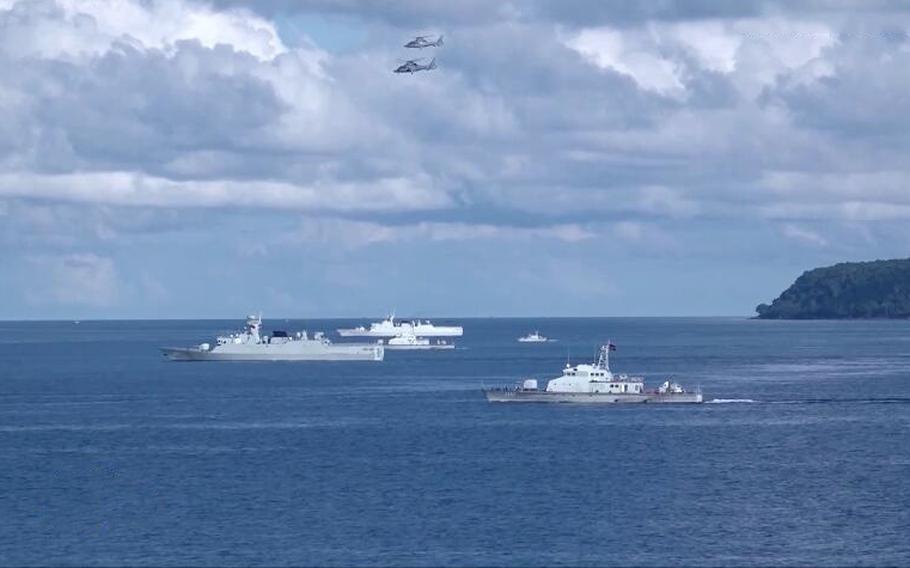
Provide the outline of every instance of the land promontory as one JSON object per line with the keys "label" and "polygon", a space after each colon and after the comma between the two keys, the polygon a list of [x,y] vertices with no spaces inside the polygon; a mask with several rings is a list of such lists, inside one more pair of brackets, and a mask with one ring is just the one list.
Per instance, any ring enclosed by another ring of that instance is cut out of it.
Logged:
{"label": "land promontory", "polygon": [[806,271],[787,289],[769,305],[761,304],[756,307],[759,319],[837,319],[860,318],[910,318],[910,259],[896,259],[865,262],[848,262]]}

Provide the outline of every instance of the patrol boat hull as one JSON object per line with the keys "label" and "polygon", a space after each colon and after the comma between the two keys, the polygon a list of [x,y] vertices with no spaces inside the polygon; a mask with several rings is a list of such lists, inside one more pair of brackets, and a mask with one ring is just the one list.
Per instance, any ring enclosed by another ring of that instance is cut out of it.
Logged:
{"label": "patrol boat hull", "polygon": [[534,391],[515,389],[491,389],[483,391],[488,402],[560,403],[593,404],[606,404],[651,403],[664,404],[668,403],[681,404],[695,404],[704,402],[701,393],[650,393],[634,394],[549,392],[541,390]]}

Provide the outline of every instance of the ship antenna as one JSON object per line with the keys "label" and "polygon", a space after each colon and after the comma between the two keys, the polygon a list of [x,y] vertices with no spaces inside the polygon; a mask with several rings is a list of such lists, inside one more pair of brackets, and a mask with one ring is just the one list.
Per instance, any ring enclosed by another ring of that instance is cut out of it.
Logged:
{"label": "ship antenna", "polygon": [[600,346],[597,356],[597,362],[598,366],[602,368],[609,369],[609,353],[611,349],[615,349],[611,340],[608,340],[606,344]]}

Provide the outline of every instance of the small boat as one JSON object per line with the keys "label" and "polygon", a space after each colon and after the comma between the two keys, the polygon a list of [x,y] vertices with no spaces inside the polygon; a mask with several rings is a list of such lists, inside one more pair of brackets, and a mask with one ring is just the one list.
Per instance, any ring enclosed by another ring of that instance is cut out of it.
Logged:
{"label": "small boat", "polygon": [[536,331],[525,336],[518,338],[517,342],[528,343],[541,343],[551,341],[551,340],[544,336],[540,335],[538,331]]}

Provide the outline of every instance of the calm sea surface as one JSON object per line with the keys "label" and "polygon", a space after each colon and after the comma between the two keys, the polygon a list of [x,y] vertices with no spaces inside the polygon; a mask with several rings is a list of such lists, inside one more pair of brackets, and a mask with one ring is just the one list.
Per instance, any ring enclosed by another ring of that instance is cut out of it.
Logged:
{"label": "calm sea surface", "polygon": [[[731,319],[604,319],[467,319],[458,351],[428,353],[389,352],[383,363],[175,363],[162,360],[157,347],[200,343],[242,321],[0,322],[0,564],[297,565],[910,565],[910,322],[778,322]],[[644,374],[652,387],[671,374],[688,387],[700,385],[709,404],[689,406],[490,405],[479,388],[557,375],[569,355],[574,363],[591,359],[598,341],[616,342],[613,370]],[[328,330],[366,320],[266,321],[267,328]],[[514,338],[536,329],[560,341],[543,345],[519,345]]]}

